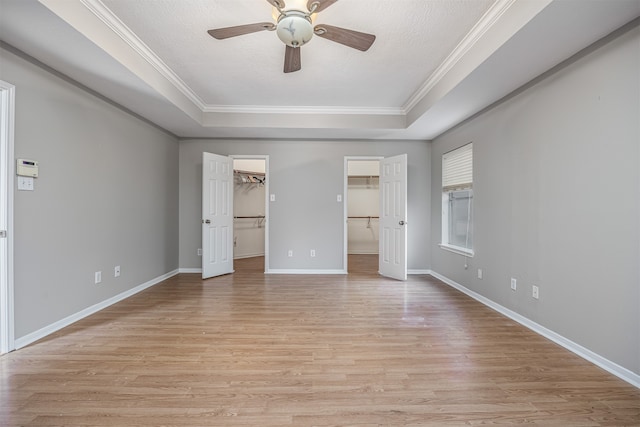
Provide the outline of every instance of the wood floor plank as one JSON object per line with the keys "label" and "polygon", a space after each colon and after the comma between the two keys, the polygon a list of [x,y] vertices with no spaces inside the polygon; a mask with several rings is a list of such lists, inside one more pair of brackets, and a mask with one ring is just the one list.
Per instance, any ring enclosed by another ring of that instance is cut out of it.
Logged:
{"label": "wood floor plank", "polygon": [[429,276],[411,276],[407,282],[398,282],[377,276],[377,256],[350,256],[349,276],[321,276],[264,275],[264,258],[236,260],[236,273],[204,281],[194,274],[181,274],[53,334],[32,345],[0,358],[0,425],[5,426],[323,426],[449,426],[489,424],[555,426],[640,426],[640,391],[630,385]]}

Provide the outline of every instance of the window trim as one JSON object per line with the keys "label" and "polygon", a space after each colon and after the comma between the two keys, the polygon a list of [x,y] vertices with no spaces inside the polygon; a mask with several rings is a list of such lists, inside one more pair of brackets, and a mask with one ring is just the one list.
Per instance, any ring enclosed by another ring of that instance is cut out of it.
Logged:
{"label": "window trim", "polygon": [[[473,199],[473,142],[469,143],[443,154],[442,157],[442,197],[441,201],[442,205],[441,228],[441,241],[438,245],[441,249],[467,257],[472,258],[474,255],[473,242],[470,248],[462,247],[448,243],[448,221],[450,217],[448,198],[450,193],[454,191],[468,190],[472,191],[471,199]],[[445,182],[445,166],[453,157],[453,172],[449,171],[448,180],[454,182]],[[472,223],[474,215],[470,220]],[[469,159],[464,159],[464,157],[469,157]]]}
{"label": "window trim", "polygon": [[474,257],[474,250],[452,245],[444,243],[440,243],[438,246],[442,249],[450,252],[465,256],[465,257],[472,258]]}

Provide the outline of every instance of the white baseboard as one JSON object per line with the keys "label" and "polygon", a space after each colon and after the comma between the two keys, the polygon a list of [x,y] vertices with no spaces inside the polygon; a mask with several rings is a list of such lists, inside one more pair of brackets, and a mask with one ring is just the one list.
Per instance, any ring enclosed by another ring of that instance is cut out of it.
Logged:
{"label": "white baseboard", "polygon": [[614,375],[640,389],[640,375],[633,372],[576,343],[549,329],[477,293],[438,273],[431,271],[432,276],[442,281],[448,285],[462,292],[494,310],[517,322],[531,330],[539,334]]}
{"label": "white baseboard", "polygon": [[408,272],[409,275],[431,275],[432,273],[432,271],[428,269],[412,269],[408,270]]}
{"label": "white baseboard", "polygon": [[15,350],[20,349],[42,338],[103,309],[127,298],[178,274],[177,269],[135,287],[89,307],[38,330],[15,340]]}
{"label": "white baseboard", "polygon": [[[349,274],[344,270],[294,270],[272,269],[273,270],[266,271],[265,274]],[[201,274],[203,269],[199,268],[180,268],[178,273],[195,274]],[[432,273],[431,270],[416,269],[408,270],[408,275],[429,275]]]}
{"label": "white baseboard", "polygon": [[270,269],[266,271],[265,270],[265,274],[278,274],[301,275],[342,275],[347,274],[347,270],[323,270],[301,269]]}
{"label": "white baseboard", "polygon": [[245,254],[238,254],[234,255],[234,259],[242,259],[258,257],[264,257],[266,253],[262,252],[261,253]]}

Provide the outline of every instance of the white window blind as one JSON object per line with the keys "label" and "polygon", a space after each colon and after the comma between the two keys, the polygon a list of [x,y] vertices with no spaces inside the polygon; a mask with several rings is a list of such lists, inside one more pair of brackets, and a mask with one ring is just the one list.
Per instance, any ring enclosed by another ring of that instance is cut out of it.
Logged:
{"label": "white window blind", "polygon": [[472,142],[466,145],[450,152],[444,154],[442,158],[443,182],[443,192],[472,188],[473,176],[473,159]]}

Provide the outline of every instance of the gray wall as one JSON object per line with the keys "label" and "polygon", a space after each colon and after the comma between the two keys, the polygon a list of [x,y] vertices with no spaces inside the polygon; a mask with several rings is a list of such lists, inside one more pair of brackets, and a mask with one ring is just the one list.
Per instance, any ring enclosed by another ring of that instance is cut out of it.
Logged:
{"label": "gray wall", "polygon": [[[640,373],[640,109],[640,30],[636,28],[582,58],[486,113],[436,139],[432,147],[432,269],[437,272],[636,373]],[[443,153],[472,141],[474,145],[474,256],[468,270],[464,270],[464,258],[439,248],[441,225],[441,157]],[[540,300],[531,298],[531,284],[540,286]],[[518,279],[518,291],[510,291],[510,277]],[[476,279],[477,268],[483,268],[484,280]]]}
{"label": "gray wall", "polygon": [[[408,168],[408,268],[413,269],[429,269],[430,250],[429,246],[430,236],[430,145],[420,141],[327,142],[317,141],[259,141],[187,140],[180,143],[180,268],[201,268],[201,258],[197,256],[197,249],[201,247],[201,197],[202,151],[225,155],[269,155],[269,192],[276,195],[276,201],[269,205],[270,269],[338,270],[343,268],[343,203],[336,203],[336,196],[344,192],[344,156],[388,156],[407,153],[409,161]],[[294,250],[294,258],[287,258],[288,249]],[[310,258],[309,250],[316,249],[316,258]]]}
{"label": "gray wall", "polygon": [[[16,191],[14,205],[15,335],[17,339],[177,268],[178,261],[178,143],[176,139],[5,50],[0,49],[0,78],[16,86],[15,156],[40,161],[40,173],[33,192]],[[102,284],[94,285],[94,272],[102,270]],[[116,265],[121,265],[121,277],[114,279],[113,270]]]}

